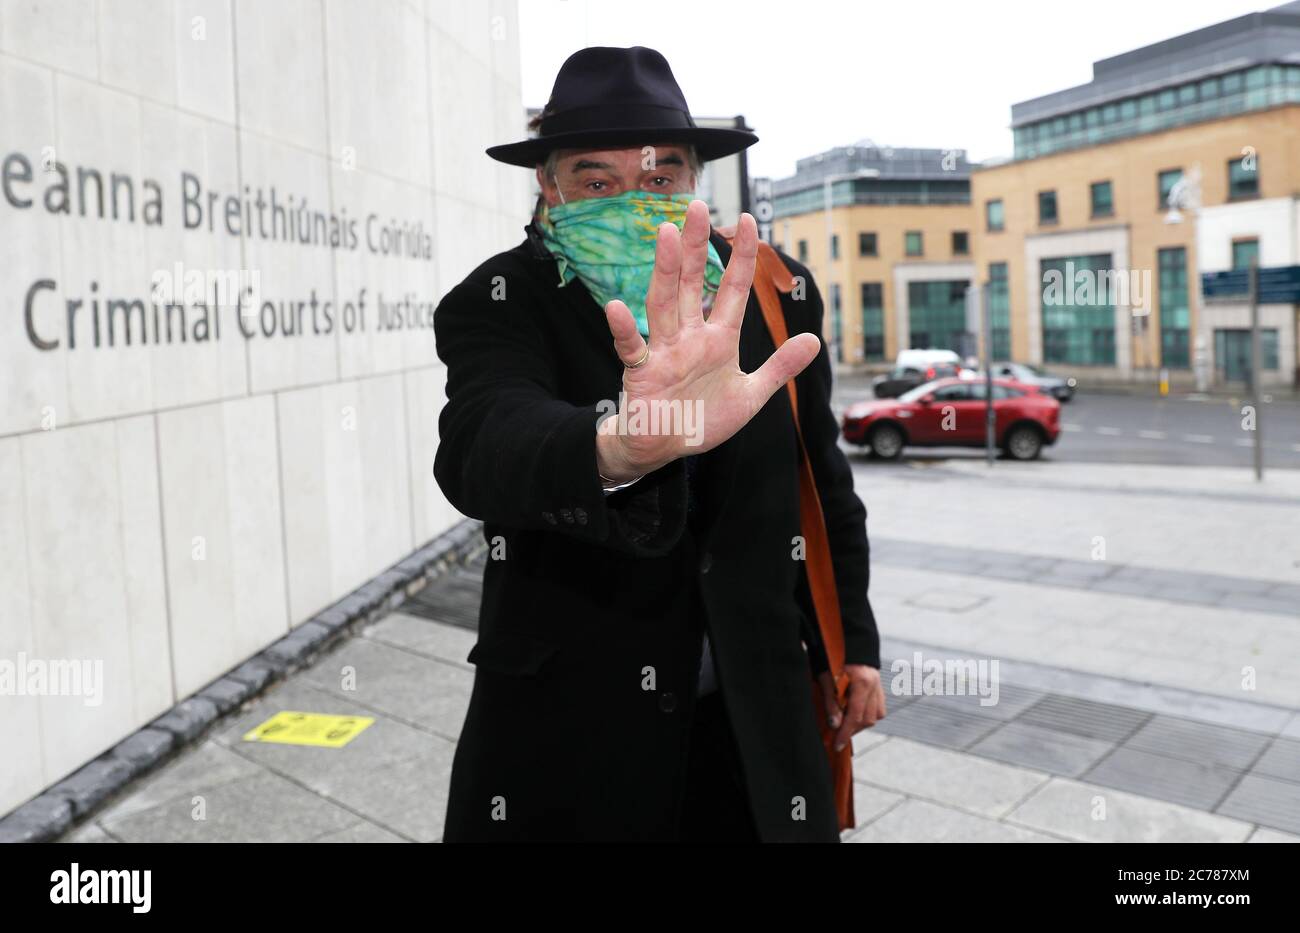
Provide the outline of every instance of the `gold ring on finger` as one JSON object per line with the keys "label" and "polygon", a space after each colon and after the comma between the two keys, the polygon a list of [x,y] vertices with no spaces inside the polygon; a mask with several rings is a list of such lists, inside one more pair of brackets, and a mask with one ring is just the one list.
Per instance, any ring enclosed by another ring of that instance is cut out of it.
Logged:
{"label": "gold ring on finger", "polygon": [[647,343],[641,357],[635,363],[625,363],[625,368],[632,369],[638,368],[644,365],[648,361],[650,354],[650,349]]}

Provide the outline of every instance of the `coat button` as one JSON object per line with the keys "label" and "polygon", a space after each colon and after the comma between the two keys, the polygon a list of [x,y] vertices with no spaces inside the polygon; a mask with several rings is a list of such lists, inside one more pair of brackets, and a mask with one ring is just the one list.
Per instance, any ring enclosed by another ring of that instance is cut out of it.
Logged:
{"label": "coat button", "polygon": [[550,524],[554,525],[557,524],[557,520],[554,514],[548,511],[544,511],[542,514],[543,519]]}
{"label": "coat button", "polygon": [[574,516],[571,510],[567,509],[560,509],[560,515],[564,522],[571,525],[574,524]]}
{"label": "coat button", "polygon": [[700,559],[699,568],[701,574],[707,574],[711,568],[712,564],[712,558],[711,553],[705,552]]}
{"label": "coat button", "polygon": [[579,525],[586,525],[588,520],[588,514],[583,508],[574,508],[574,517]]}
{"label": "coat button", "polygon": [[663,712],[670,713],[676,709],[677,701],[675,694],[671,691],[664,691],[659,696],[659,707]]}

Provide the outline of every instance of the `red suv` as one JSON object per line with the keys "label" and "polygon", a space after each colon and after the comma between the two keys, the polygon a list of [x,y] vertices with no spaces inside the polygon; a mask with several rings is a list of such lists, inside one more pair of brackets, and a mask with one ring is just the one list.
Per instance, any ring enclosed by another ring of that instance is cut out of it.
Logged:
{"label": "red suv", "polygon": [[[957,446],[980,447],[985,444],[985,381],[947,378],[925,383],[894,399],[868,400],[851,405],[844,413],[842,431],[847,442],[868,447],[878,457],[895,460],[906,446]],[[1013,458],[1023,460],[1036,459],[1044,445],[1055,444],[1060,432],[1060,404],[1055,398],[1038,392],[1036,388],[1001,378],[992,382],[995,419],[995,443]]]}

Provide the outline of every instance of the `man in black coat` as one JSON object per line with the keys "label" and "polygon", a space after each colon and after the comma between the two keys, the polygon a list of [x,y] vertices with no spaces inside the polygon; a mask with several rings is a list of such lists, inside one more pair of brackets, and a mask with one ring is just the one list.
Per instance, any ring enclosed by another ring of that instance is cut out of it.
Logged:
{"label": "man in black coat", "polygon": [[[709,225],[706,205],[692,201],[682,222],[653,229],[653,262],[641,261],[646,245],[599,239],[567,249],[546,210],[598,197],[653,212],[661,204],[640,194],[693,192],[699,161],[726,155],[756,141],[751,133],[695,127],[665,60],[650,49],[583,49],[564,63],[536,138],[488,150],[495,159],[536,168],[543,195],[523,243],[486,261],[444,297],[433,316],[438,350],[448,369],[434,473],[445,495],[462,513],[482,519],[492,555],[485,568],[474,686],[454,759],[444,841],[545,840],[660,841],[694,840],[837,841],[830,772],[816,716],[825,714],[841,746],[885,714],[877,628],[869,605],[866,521],[830,406],[831,367],[821,334],[823,305],[806,267],[781,256],[803,287],[780,299],[791,339],[775,348],[751,289],[758,243],[754,221],[742,214],[733,248]],[[828,531],[843,624],[849,701],[842,710],[825,675],[825,709],[810,703],[810,671],[825,669],[800,548],[799,447],[784,383],[796,377],[802,429]],[[602,302],[610,269],[591,267],[591,254],[619,266],[621,296]],[[648,431],[628,412],[664,412],[665,422]],[[639,296],[625,282],[648,281]],[[709,279],[720,260],[726,275]]]}

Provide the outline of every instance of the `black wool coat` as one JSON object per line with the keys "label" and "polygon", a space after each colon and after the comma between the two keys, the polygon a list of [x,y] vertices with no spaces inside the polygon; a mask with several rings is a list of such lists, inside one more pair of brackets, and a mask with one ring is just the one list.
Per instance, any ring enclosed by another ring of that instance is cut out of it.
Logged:
{"label": "black wool coat", "polygon": [[[478,641],[468,656],[477,672],[454,758],[444,841],[566,840],[659,841],[675,839],[704,625],[740,755],[751,810],[763,841],[838,841],[829,770],[813,706],[809,671],[825,667],[802,561],[794,558],[799,523],[797,434],[783,387],[732,439],[695,459],[689,498],[683,459],[607,495],[596,472],[595,426],[620,394],[622,370],[601,308],[578,279],[560,288],[557,267],[530,226],[522,243],[485,261],[442,299],[433,316],[438,351],[447,368],[447,401],[441,412],[434,475],[447,498],[462,513],[480,519],[498,557],[486,562]],[[830,405],[831,366],[826,345],[797,380],[801,422],[827,523],[845,632],[846,661],[879,667],[879,637],[868,599],[866,512],[856,493]],[[781,295],[789,332],[822,334],[823,303],[807,269],[783,253],[787,266],[806,283],[804,295]],[[752,289],[738,345],[741,368],[752,373],[775,351]],[[711,237],[725,264],[731,249],[715,231]]]}

